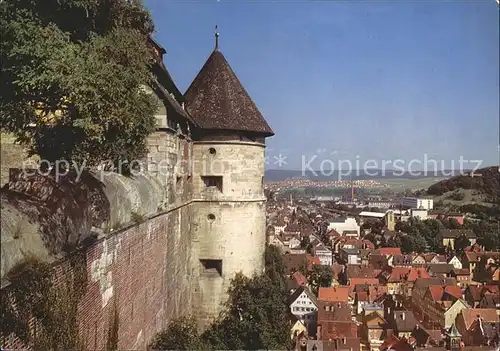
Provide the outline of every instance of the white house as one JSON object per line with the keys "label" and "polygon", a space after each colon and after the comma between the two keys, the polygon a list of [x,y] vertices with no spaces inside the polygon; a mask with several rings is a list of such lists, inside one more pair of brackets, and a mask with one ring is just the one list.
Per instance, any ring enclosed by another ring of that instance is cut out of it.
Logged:
{"label": "white house", "polygon": [[452,264],[453,265],[455,269],[462,269],[463,267],[461,262],[458,258],[457,256],[453,256],[448,262],[448,264]]}
{"label": "white house", "polygon": [[358,237],[360,233],[360,227],[356,221],[355,218],[349,217],[347,218],[335,219],[329,223],[327,231],[328,230],[329,231],[333,229],[339,233],[339,234],[343,235],[344,231],[356,231]]}
{"label": "white house", "polygon": [[320,262],[321,265],[332,266],[333,262],[333,255],[331,250],[321,243],[320,243],[316,245],[314,249],[315,255],[319,258]]}
{"label": "white house", "polygon": [[403,197],[401,200],[401,206],[414,209],[421,209],[432,210],[433,208],[433,200],[431,199],[427,199],[412,197]]}
{"label": "white house", "polygon": [[421,219],[419,220],[424,220],[428,219],[428,211],[429,210],[420,208],[418,209],[414,208],[416,209],[410,209],[410,211],[411,217]]}
{"label": "white house", "polygon": [[289,299],[290,305],[290,311],[297,319],[301,320],[304,324],[310,331],[315,330],[316,327],[318,306],[316,297],[308,288],[304,286],[299,286],[291,295]]}
{"label": "white house", "polygon": [[346,248],[344,247],[340,252],[340,256],[343,261],[347,264],[360,264],[361,262],[360,254],[360,250],[355,248]]}
{"label": "white house", "polygon": [[289,241],[288,247],[291,249],[298,248],[300,247],[301,243],[301,241],[296,237],[292,237]]}

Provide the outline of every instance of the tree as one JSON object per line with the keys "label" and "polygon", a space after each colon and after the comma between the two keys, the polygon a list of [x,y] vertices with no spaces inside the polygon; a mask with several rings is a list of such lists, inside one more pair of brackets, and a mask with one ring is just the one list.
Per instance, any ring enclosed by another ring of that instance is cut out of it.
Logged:
{"label": "tree", "polygon": [[286,283],[285,276],[286,270],[284,262],[279,248],[274,245],[267,245],[265,252],[265,273],[267,277],[277,285],[280,285],[280,288],[286,289]]}
{"label": "tree", "polygon": [[363,239],[367,240],[373,243],[374,246],[377,246],[377,241],[375,235],[371,233],[364,235]]}
{"label": "tree", "polygon": [[306,235],[302,237],[300,247],[301,245],[301,248],[306,250],[307,253],[311,253],[312,251],[312,244],[311,244],[309,236]]}
{"label": "tree", "polygon": [[495,251],[500,249],[500,232],[489,232],[481,235],[482,236],[478,238],[478,244],[482,246],[488,251]]}
{"label": "tree", "polygon": [[289,323],[283,322],[288,320],[287,315],[289,310],[286,291],[275,284],[265,275],[249,278],[239,274],[234,279],[228,292],[229,296],[225,311],[217,322],[203,334],[202,338],[215,349],[244,349],[248,350],[265,349],[283,349],[287,347],[289,342]]}
{"label": "tree", "polygon": [[330,266],[318,265],[313,265],[311,273],[309,276],[308,282],[311,288],[311,290],[316,296],[318,293],[319,287],[330,287],[332,283],[333,279],[333,274],[332,270]]}
{"label": "tree", "polygon": [[472,245],[469,239],[464,235],[461,235],[455,239],[454,246],[455,251],[461,251],[467,247]]}
{"label": "tree", "polygon": [[448,219],[443,221],[443,225],[448,229],[460,229],[461,227],[460,223],[454,218],[450,218]]}
{"label": "tree", "polygon": [[418,253],[421,253],[427,251],[427,248],[428,244],[425,238],[421,235],[414,235],[416,236],[413,236],[414,243],[413,241],[414,247],[414,251]]}
{"label": "tree", "polygon": [[198,333],[196,322],[193,317],[180,317],[169,322],[166,329],[155,336],[149,348],[155,350],[201,350],[203,349],[200,337]]}
{"label": "tree", "polygon": [[19,141],[28,147],[30,154],[36,154],[52,164],[59,160],[65,160],[79,166],[91,167],[108,160],[116,165],[121,161],[131,161],[140,159],[146,151],[146,138],[154,129],[155,123],[154,114],[158,106],[156,98],[142,88],[152,86],[153,78],[151,71],[152,53],[148,47],[147,40],[154,27],[150,16],[139,0],[7,0],[0,3],[0,35],[2,39],[0,50],[2,93],[0,97],[0,119],[2,131],[13,133]]}

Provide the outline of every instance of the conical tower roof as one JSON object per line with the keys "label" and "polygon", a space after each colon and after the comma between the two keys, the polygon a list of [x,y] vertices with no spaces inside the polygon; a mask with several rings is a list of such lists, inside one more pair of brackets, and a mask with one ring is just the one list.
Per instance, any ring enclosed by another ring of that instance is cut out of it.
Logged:
{"label": "conical tower roof", "polygon": [[216,47],[188,89],[185,94],[186,108],[197,124],[204,129],[227,130],[259,133],[265,136],[272,136],[274,133],[240,82],[216,44]]}

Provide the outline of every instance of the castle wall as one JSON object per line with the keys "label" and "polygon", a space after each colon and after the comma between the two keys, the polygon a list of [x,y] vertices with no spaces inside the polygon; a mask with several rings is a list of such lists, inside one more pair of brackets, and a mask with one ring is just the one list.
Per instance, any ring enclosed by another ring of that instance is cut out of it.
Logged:
{"label": "castle wall", "polygon": [[[195,142],[193,147],[194,165],[193,193],[194,249],[198,253],[199,287],[196,299],[196,308],[202,327],[218,315],[227,297],[227,290],[231,280],[238,271],[249,276],[263,271],[263,258],[265,246],[265,200],[262,181],[264,174],[264,145],[256,143],[236,142],[215,142]],[[222,176],[222,192],[214,188],[207,188],[202,176]],[[220,259],[222,267],[218,272],[207,268],[206,264]]]}
{"label": "castle wall", "polygon": [[[54,183],[39,177],[32,182],[37,186],[28,185],[29,181],[13,181],[9,186],[17,192],[27,192],[39,199],[35,204],[21,201],[14,193],[2,193],[2,276],[23,258],[23,252],[32,252],[40,259],[62,268],[66,263],[58,261],[63,254],[60,250],[64,243],[53,239],[74,240],[97,233],[98,238],[86,248],[88,288],[79,306],[79,324],[90,349],[104,349],[113,305],[116,299],[120,319],[119,344],[122,349],[144,349],[155,333],[163,329],[170,319],[193,312],[203,326],[216,317],[227,297],[226,293],[231,280],[238,271],[250,276],[263,270],[263,257],[265,245],[264,145],[256,142],[234,141],[192,142],[189,137],[169,128],[161,128],[147,139],[149,150],[144,166],[149,176],[128,178],[112,173],[105,177],[98,196],[91,195],[87,207],[79,208],[81,199],[73,201],[71,196],[78,196]],[[19,167],[25,155],[21,146],[13,145],[10,149],[2,147],[2,161],[7,154],[9,162],[2,163],[2,175],[8,174],[8,167]],[[223,192],[207,190],[202,176],[221,175]],[[207,273],[200,260],[222,259],[221,275]],[[3,348],[21,347],[20,341],[11,336],[0,341]],[[63,235],[69,224],[73,234],[65,239]],[[48,213],[47,219],[41,224],[38,215]],[[54,244],[55,253],[48,249],[47,242]],[[2,286],[2,293],[9,290],[9,286]],[[96,217],[104,219],[96,225]],[[54,200],[56,192],[62,198]],[[103,201],[94,204],[95,198]],[[105,219],[96,215],[97,210]]]}
{"label": "castle wall", "polygon": [[[149,168],[150,174],[158,177],[141,176],[129,178],[114,174],[105,175],[102,188],[88,196],[93,199],[85,205],[72,199],[72,187],[76,187],[75,183],[61,184],[42,176],[31,179],[14,180],[9,184],[12,190],[30,193],[37,201],[24,202],[15,192],[2,190],[2,278],[27,252],[35,254],[38,259],[52,263],[57,267],[65,267],[67,274],[72,274],[65,260],[57,261],[63,253],[50,251],[47,244],[54,237],[64,237],[63,232],[68,224],[75,227],[75,234],[66,239],[76,238],[78,233],[88,236],[93,232],[99,237],[86,248],[87,288],[79,306],[79,317],[80,329],[89,349],[104,349],[113,306],[116,298],[119,315],[119,345],[121,349],[144,349],[156,332],[163,330],[170,319],[191,313],[193,304],[193,290],[197,285],[193,255],[191,223],[191,188],[188,174],[178,177],[180,167],[188,162],[191,155],[191,141],[172,132],[158,131],[148,139],[149,150],[147,166],[151,167],[151,160],[156,160],[166,168],[163,174],[156,174]],[[0,340],[1,346],[5,348],[18,348],[23,346],[19,339],[11,335]],[[94,210],[105,213],[105,219],[96,227]],[[67,202],[81,206],[70,211],[61,204]],[[57,251],[64,243],[55,242],[53,249]],[[8,292],[10,286],[2,284],[2,293]],[[12,161],[7,168],[20,165]],[[54,199],[54,194],[60,194],[61,199]],[[43,224],[38,218],[43,213]],[[95,204],[95,199],[105,200]]]}

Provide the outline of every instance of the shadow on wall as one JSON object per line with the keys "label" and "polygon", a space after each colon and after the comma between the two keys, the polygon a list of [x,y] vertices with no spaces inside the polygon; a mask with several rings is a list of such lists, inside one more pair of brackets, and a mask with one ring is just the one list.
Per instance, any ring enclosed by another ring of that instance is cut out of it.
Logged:
{"label": "shadow on wall", "polygon": [[79,179],[74,172],[56,179],[54,174],[42,175],[37,172],[23,172],[19,169],[11,169],[9,182],[0,190],[2,211],[1,224],[2,277],[20,260],[26,255],[35,253],[42,257],[59,256],[91,243],[100,235],[105,235],[116,229],[120,229],[134,222],[134,218],[139,214],[145,218],[157,213],[164,199],[164,192],[159,182],[145,175],[130,177],[109,173],[102,177],[102,181],[92,173],[83,172]]}
{"label": "shadow on wall", "polygon": [[83,173],[79,182],[76,173],[70,173],[56,181],[54,174],[46,176],[36,173],[31,175],[18,169],[10,169],[9,182],[1,191],[2,201],[6,201],[11,205],[23,213],[29,222],[38,224],[43,241],[50,254],[55,254],[71,251],[91,237],[92,227],[99,228],[110,216],[110,204],[104,192],[104,184],[89,173]]}

